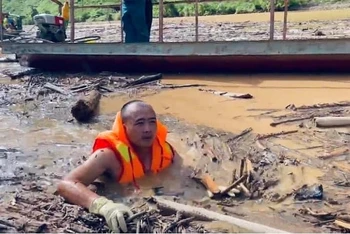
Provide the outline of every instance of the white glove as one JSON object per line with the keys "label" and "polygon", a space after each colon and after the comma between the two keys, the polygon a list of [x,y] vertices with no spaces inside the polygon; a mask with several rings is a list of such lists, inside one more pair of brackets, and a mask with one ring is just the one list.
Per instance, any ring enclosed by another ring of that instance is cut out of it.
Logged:
{"label": "white glove", "polygon": [[91,205],[89,209],[90,214],[91,213],[100,215],[104,217],[109,227],[113,232],[120,233],[120,230],[124,231],[122,232],[127,232],[127,227],[124,215],[129,216],[133,214],[129,207],[121,203],[114,203],[113,201],[109,200],[105,197],[100,197],[96,199],[95,199]]}

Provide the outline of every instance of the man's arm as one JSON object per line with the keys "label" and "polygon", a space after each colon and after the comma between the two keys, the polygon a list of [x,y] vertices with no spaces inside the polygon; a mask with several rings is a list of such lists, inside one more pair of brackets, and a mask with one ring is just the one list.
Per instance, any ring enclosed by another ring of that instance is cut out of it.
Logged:
{"label": "man's arm", "polygon": [[92,154],[83,164],[79,166],[67,175],[58,185],[58,193],[68,201],[72,203],[89,209],[89,208],[94,200],[99,197],[96,193],[92,192],[87,186],[89,185],[106,171],[111,171],[113,175],[119,176],[120,171],[121,167],[119,162],[115,156],[113,151],[109,149],[101,149]]}

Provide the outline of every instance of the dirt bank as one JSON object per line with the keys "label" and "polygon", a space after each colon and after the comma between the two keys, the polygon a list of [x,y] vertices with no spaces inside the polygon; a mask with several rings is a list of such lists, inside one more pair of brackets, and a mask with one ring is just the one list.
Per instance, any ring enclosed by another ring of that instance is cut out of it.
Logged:
{"label": "dirt bank", "polygon": [[[87,75],[81,74],[32,74],[23,78],[21,82],[5,80],[1,86],[1,115],[0,128],[2,145],[0,149],[1,175],[2,210],[6,215],[0,226],[9,230],[28,231],[33,229],[20,229],[25,221],[17,215],[18,208],[30,212],[27,217],[46,231],[104,231],[104,224],[91,218],[79,219],[79,208],[70,206],[66,213],[56,212],[56,219],[51,218],[48,212],[29,204],[23,196],[39,196],[38,201],[42,207],[50,206],[54,210],[61,210],[65,204],[50,195],[44,202],[37,190],[52,194],[55,190],[55,184],[62,176],[84,161],[91,151],[91,143],[98,132],[110,128],[116,112],[124,102],[133,98],[142,98],[154,106],[160,118],[169,128],[169,141],[175,146],[182,158],[181,164],[165,172],[159,177],[151,177],[138,181],[143,191],[137,194],[132,186],[117,186],[110,182],[99,189],[99,193],[119,201],[124,194],[124,201],[134,206],[143,202],[141,198],[154,195],[154,187],[162,186],[165,194],[176,193],[177,201],[293,232],[341,231],[346,221],[348,199],[347,190],[349,173],[347,144],[349,136],[346,128],[326,130],[314,126],[313,117],[322,116],[347,116],[349,103],[327,106],[297,107],[325,102],[337,102],[349,100],[347,77],[283,77],[279,76],[243,77],[213,77],[166,77],[160,84],[152,83],[138,87],[124,88],[128,81],[121,75],[108,73]],[[95,86],[103,93],[98,116],[88,124],[78,124],[71,115],[70,110],[75,101]],[[234,187],[237,194],[233,197],[210,199],[205,189],[190,177],[201,172],[206,171],[218,185],[228,186],[249,171],[249,177]],[[198,224],[196,220],[188,226],[179,226],[178,232],[183,228],[200,231],[238,231],[231,226],[222,223],[210,222]],[[169,224],[175,220],[176,216],[163,216],[164,222]],[[188,88],[175,85],[196,84],[202,85]],[[25,191],[12,203],[17,191]],[[245,99],[232,98],[233,93]],[[77,226],[64,226],[73,221]],[[12,227],[8,225],[9,220],[15,220]],[[159,224],[155,223],[150,227],[157,229]],[[217,92],[229,92],[224,96]],[[58,223],[66,215],[66,221]],[[240,165],[246,165],[243,171]],[[136,212],[143,211],[137,207]]]}

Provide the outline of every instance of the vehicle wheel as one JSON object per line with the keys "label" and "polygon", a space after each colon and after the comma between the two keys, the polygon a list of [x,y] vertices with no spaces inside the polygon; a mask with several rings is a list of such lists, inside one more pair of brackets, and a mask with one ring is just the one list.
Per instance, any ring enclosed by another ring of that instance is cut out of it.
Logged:
{"label": "vehicle wheel", "polygon": [[65,35],[63,31],[62,30],[58,30],[54,36],[55,37],[55,41],[58,42],[64,42],[65,40]]}

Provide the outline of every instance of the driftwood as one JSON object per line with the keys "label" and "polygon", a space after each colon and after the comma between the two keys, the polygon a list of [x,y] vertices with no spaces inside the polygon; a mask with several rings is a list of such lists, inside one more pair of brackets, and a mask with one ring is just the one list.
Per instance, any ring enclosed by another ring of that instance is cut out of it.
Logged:
{"label": "driftwood", "polygon": [[140,77],[140,78],[133,81],[129,82],[125,85],[124,84],[124,88],[132,87],[137,85],[144,84],[145,84],[162,79],[162,74],[159,73],[159,74],[144,76]]}
{"label": "driftwood", "polygon": [[349,126],[350,124],[350,117],[316,117],[315,116],[314,121],[317,127],[334,127]]}
{"label": "driftwood", "polygon": [[96,114],[99,103],[101,96],[101,95],[97,90],[93,90],[85,97],[81,99],[79,99],[71,109],[71,113],[72,115],[77,121],[82,122],[87,122]]}
{"label": "driftwood", "polygon": [[291,119],[287,119],[274,122],[270,123],[270,126],[274,127],[278,125],[286,123],[299,121],[304,120],[311,119],[315,116],[314,115],[310,115],[310,116],[295,118]]}
{"label": "driftwood", "polygon": [[248,128],[244,130],[239,134],[233,137],[228,139],[226,142],[227,143],[231,142],[249,133],[253,130],[252,128]]}
{"label": "driftwood", "polygon": [[288,104],[290,105],[286,106],[286,109],[299,110],[317,109],[328,108],[339,107],[343,107],[350,106],[350,102],[346,101],[342,101],[344,102],[330,103],[324,103],[312,105],[306,106],[308,105],[302,105],[304,106],[297,107],[293,104]]}
{"label": "driftwood", "polygon": [[205,86],[207,85],[195,84],[188,84],[178,85],[168,84],[164,84],[163,86],[162,84],[162,89],[176,89],[181,88],[196,87]]}
{"label": "driftwood", "polygon": [[289,131],[284,131],[276,133],[267,134],[259,135],[257,136],[257,140],[260,140],[272,137],[276,137],[278,136],[292,134],[292,133],[296,133],[299,131],[297,130],[293,130]]}
{"label": "driftwood", "polygon": [[0,204],[0,232],[3,233],[17,232],[34,233],[40,233],[44,232],[51,233],[62,233],[73,232],[86,233],[107,232],[108,229],[103,219],[94,215],[88,213],[82,208],[64,203],[62,198],[49,193],[22,191],[16,195],[11,203]]}
{"label": "driftwood", "polygon": [[340,156],[347,154],[349,154],[350,150],[347,148],[343,148],[341,149],[337,149],[334,151],[328,154],[320,156],[318,158],[326,160],[327,159],[329,159]]}
{"label": "driftwood", "polygon": [[0,58],[0,63],[16,63],[20,61],[18,59],[14,59],[7,57],[2,57],[4,58]]}
{"label": "driftwood", "polygon": [[347,230],[348,232],[350,229],[350,223],[346,222],[345,222],[341,220],[336,219],[334,222],[334,224],[338,226]]}
{"label": "driftwood", "polygon": [[247,178],[247,174],[244,175],[239,178],[239,179],[234,182],[224,190],[220,193],[223,195],[227,194],[230,190],[237,186],[241,183]]}
{"label": "driftwood", "polygon": [[157,204],[158,208],[165,210],[171,211],[175,213],[180,212],[185,216],[190,217],[194,217],[197,219],[205,221],[219,221],[226,222],[233,225],[246,229],[253,232],[261,232],[266,233],[270,232],[275,233],[287,233],[287,232],[273,228],[263,225],[255,223],[229,216],[225,215],[212,211],[206,209],[182,204],[164,199],[163,198],[154,196],[152,197],[152,201]]}
{"label": "driftwood", "polygon": [[307,214],[322,220],[331,220],[336,218],[336,213],[329,212],[315,211],[311,210],[311,208],[305,207],[302,208],[298,210],[302,214]]}
{"label": "driftwood", "polygon": [[[103,218],[99,216],[87,212],[87,210],[75,205],[67,204],[62,197],[45,192],[30,192],[22,190],[13,198],[12,202],[0,203],[0,233],[38,233],[42,232],[51,233],[108,233],[110,231]],[[184,230],[188,233],[207,233],[210,231],[190,222],[194,219],[192,218],[180,217],[176,218],[173,216],[163,216],[157,211],[148,206],[147,203],[135,203],[139,205],[131,209],[136,213],[126,220],[129,233],[147,233],[162,232],[165,226],[168,232],[175,233],[183,233]],[[32,187],[37,184],[33,183]]]}
{"label": "driftwood", "polygon": [[23,77],[27,75],[29,75],[33,74],[37,72],[37,70],[33,68],[27,68],[25,69],[21,69],[21,71],[12,71],[8,69],[9,70],[3,70],[2,73],[3,74],[10,77],[12,79],[17,79]]}
{"label": "driftwood", "polygon": [[68,92],[62,88],[59,87],[55,85],[48,82],[48,83],[45,84],[44,87],[45,88],[52,90],[56,92],[64,95],[68,95]]}
{"label": "driftwood", "polygon": [[213,94],[230,98],[235,99],[250,99],[254,97],[251,94],[247,93],[232,93],[224,91],[218,91],[210,89],[198,89],[199,91],[208,92]]}

